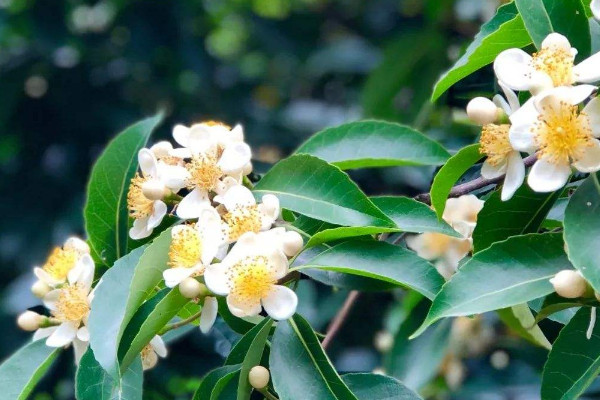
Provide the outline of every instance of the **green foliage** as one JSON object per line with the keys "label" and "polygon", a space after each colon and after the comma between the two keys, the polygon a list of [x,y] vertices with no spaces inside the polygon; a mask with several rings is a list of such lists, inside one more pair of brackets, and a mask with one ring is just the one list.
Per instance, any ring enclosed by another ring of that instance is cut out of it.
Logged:
{"label": "green foliage", "polygon": [[237,364],[235,365],[227,365],[213,370],[204,376],[199,387],[194,394],[193,400],[198,400],[211,399],[213,392],[218,395],[222,391],[222,386],[216,387],[222,379],[226,379],[222,382],[228,383],[239,371],[241,366]]}
{"label": "green foliage", "polygon": [[256,333],[245,354],[242,364],[239,376],[239,383],[237,387],[237,400],[249,400],[253,389],[249,382],[249,373],[252,367],[260,364],[267,341],[273,322],[271,318],[267,318],[256,327],[261,329],[255,332]]}
{"label": "green foliage", "polygon": [[360,400],[384,400],[388,399],[409,400],[416,400],[422,398],[409,389],[401,382],[393,378],[376,374],[362,373],[347,374],[342,376],[344,382],[356,396]]}

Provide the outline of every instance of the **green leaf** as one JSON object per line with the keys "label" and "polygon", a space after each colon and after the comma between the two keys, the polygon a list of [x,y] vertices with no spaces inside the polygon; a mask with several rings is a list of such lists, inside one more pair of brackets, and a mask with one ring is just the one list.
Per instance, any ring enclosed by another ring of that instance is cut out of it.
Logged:
{"label": "green leaf", "polygon": [[422,398],[411,390],[401,382],[391,377],[377,374],[367,373],[354,373],[350,374],[346,374],[342,376],[343,381],[347,384],[350,389],[359,400],[418,400]]}
{"label": "green leaf", "polygon": [[600,187],[597,174],[592,174],[581,185],[572,196],[565,210],[564,225],[564,236],[567,247],[567,252],[570,260],[592,286],[596,292],[600,292],[600,260],[597,250],[600,246]]}
{"label": "green leaf", "polygon": [[502,190],[497,190],[485,201],[484,206],[477,216],[477,224],[473,233],[473,244],[475,252],[485,249],[495,242],[501,241],[513,236],[537,232],[544,219],[560,195],[560,191],[549,193],[536,193],[526,185],[522,185],[511,199],[503,202],[500,197]]}
{"label": "green leaf", "polygon": [[237,391],[237,383],[240,377],[241,371],[234,371],[229,373],[218,380],[211,393],[210,400],[234,399],[236,395]]}
{"label": "green leaf", "polygon": [[230,352],[227,358],[226,357],[225,365],[229,365],[242,364],[250,348],[257,337],[258,334],[262,332],[262,328],[268,323],[270,328],[272,324],[272,320],[269,318],[264,318],[261,322],[256,325],[245,334],[235,345]]}
{"label": "green leaf", "polygon": [[310,325],[301,316],[297,314],[290,319],[278,322],[272,341],[272,346],[270,356],[270,364],[273,383],[276,391],[281,399],[292,400],[296,399],[309,400],[326,400],[330,399],[353,400],[357,399],[342,380],[326,355]]}
{"label": "green leaf", "polygon": [[204,376],[200,385],[194,394],[193,400],[205,400],[210,399],[213,389],[220,379],[226,376],[231,373],[234,373],[239,371],[241,367],[240,365],[227,365],[211,371]]}
{"label": "green leaf", "polygon": [[393,222],[375,206],[350,178],[338,168],[318,158],[304,154],[292,156],[276,164],[255,186],[254,193],[257,198],[261,198],[265,194],[270,193],[276,195],[279,199],[282,207],[319,220],[339,225],[352,226],[373,226],[394,227]]}
{"label": "green leaf", "polygon": [[[292,222],[292,227],[302,235],[309,238],[314,235],[321,231],[331,229],[338,228],[339,225],[332,224],[302,215],[301,215]],[[393,227],[388,229],[394,229]]]}
{"label": "green leaf", "polygon": [[568,299],[562,297],[555,293],[552,293],[545,297],[540,309],[535,318],[536,323],[555,314],[565,310],[587,306],[592,307],[600,306],[596,299],[588,298]]}
{"label": "green leaf", "polygon": [[77,369],[75,386],[76,396],[78,400],[136,400],[142,398],[143,386],[143,375],[141,358],[137,357],[136,362],[132,363],[124,372],[121,378],[116,380],[111,377],[94,358],[94,353],[90,347],[83,356]]}
{"label": "green leaf", "polygon": [[85,221],[85,226],[91,247],[97,259],[109,267],[118,259],[127,254],[128,228],[129,224],[127,206],[127,193],[130,181],[135,174],[138,166],[137,160],[138,152],[147,142],[152,132],[162,120],[162,113],[153,117],[143,120],[129,127],[119,134],[107,147],[98,159],[92,169],[87,189],[87,199],[84,211]]}
{"label": "green leaf", "polygon": [[298,269],[314,268],[356,275],[381,280],[396,285],[413,289],[432,299],[445,281],[432,265],[409,250],[388,243],[377,241],[350,241],[338,245],[321,253]]}
{"label": "green leaf", "polygon": [[482,158],[479,148],[479,144],[474,144],[463,148],[450,158],[444,166],[439,170],[434,179],[430,191],[431,203],[439,219],[441,219],[443,214],[448,196],[451,190],[454,185],[464,173]]}
{"label": "green leaf", "polygon": [[432,96],[432,101],[436,100],[453,85],[470,74],[493,62],[497,55],[504,50],[511,48],[521,48],[531,44],[531,39],[513,2],[499,8],[495,16],[489,21],[482,25],[481,29],[459,60],[455,63],[453,67],[442,76],[435,85]]}
{"label": "green leaf", "polygon": [[239,384],[237,388],[237,400],[249,400],[253,389],[249,382],[249,373],[251,368],[257,365],[259,365],[262,357],[273,322],[271,318],[267,318],[259,325],[261,328],[255,335],[247,351],[243,361],[239,377]]}
{"label": "green leaf", "polygon": [[561,331],[553,346],[543,370],[541,395],[544,400],[566,400],[577,399],[596,378],[600,370],[600,324],[595,323],[590,340],[586,336],[586,332],[590,323],[590,308],[582,308]]}
{"label": "green leaf", "polygon": [[44,339],[36,341],[28,343],[0,365],[0,385],[2,392],[2,397],[9,399],[25,400],[30,395],[36,385],[50,367],[60,352],[60,348],[47,347]]}
{"label": "green leaf", "polygon": [[460,237],[460,234],[444,221],[437,218],[436,214],[430,207],[423,203],[407,197],[385,196],[379,197],[371,197],[372,202],[387,215],[391,218],[399,229],[405,232],[423,233],[424,232],[438,232],[449,236]]}
{"label": "green leaf", "polygon": [[374,292],[389,291],[397,288],[399,285],[388,282],[372,278],[327,270],[317,269],[307,269],[301,271],[303,275],[307,275],[312,279],[332,287],[351,290],[355,290],[367,292]]}
{"label": "green leaf", "polygon": [[256,326],[256,324],[249,321],[235,316],[230,312],[224,297],[218,297],[218,313],[223,319],[230,328],[237,333],[244,335],[245,334]]}
{"label": "green leaf", "polygon": [[315,134],[297,149],[296,154],[306,153],[316,156],[343,169],[349,169],[371,167],[382,167],[406,165],[441,165],[450,157],[449,153],[437,142],[427,137],[421,133],[407,126],[389,122],[371,120],[365,121],[353,122],[336,127],[326,129]]}
{"label": "green leaf", "polygon": [[499,316],[504,323],[515,332],[533,344],[549,349],[552,347],[550,343],[539,327],[527,303],[523,303],[509,308],[505,308],[498,311]]}
{"label": "green leaf", "polygon": [[338,240],[373,235],[384,232],[399,232],[401,229],[395,228],[365,226],[367,227],[340,227],[323,230],[314,234],[306,244],[304,248],[309,248],[320,244]]}
{"label": "green leaf", "polygon": [[515,4],[523,20],[525,26],[536,47],[541,50],[541,44],[547,35],[553,32],[552,23],[542,0],[515,0]]}
{"label": "green leaf", "polygon": [[546,295],[554,291],[549,279],[562,269],[569,268],[569,262],[563,250],[562,238],[560,234],[529,234],[512,237],[502,242],[495,243],[487,249],[476,254],[460,268],[450,281],[445,284],[434,300],[426,320],[413,337],[419,336],[430,324],[444,317],[472,315],[517,305]]}

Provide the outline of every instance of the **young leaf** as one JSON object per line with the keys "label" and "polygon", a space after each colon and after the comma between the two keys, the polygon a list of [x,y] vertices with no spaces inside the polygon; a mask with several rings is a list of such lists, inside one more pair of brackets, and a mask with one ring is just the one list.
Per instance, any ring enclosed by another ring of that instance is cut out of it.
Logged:
{"label": "young leaf", "polygon": [[134,400],[142,398],[143,384],[143,376],[142,365],[140,357],[126,369],[120,379],[115,379],[109,375],[95,359],[93,351],[90,347],[83,356],[77,369],[75,387],[76,396],[78,400]]}
{"label": "young leaf", "polygon": [[442,76],[435,85],[432,96],[432,101],[436,100],[453,85],[470,74],[493,62],[497,55],[504,50],[511,48],[521,48],[531,44],[531,39],[525,28],[522,18],[518,13],[514,3],[509,3],[499,8],[495,16],[489,21],[482,25],[481,29],[459,60],[455,63],[453,67]]}
{"label": "young leaf", "polygon": [[342,376],[343,381],[346,383],[354,395],[360,400],[389,400],[393,399],[404,400],[418,400],[422,398],[411,390],[401,382],[391,377],[377,374],[367,373],[351,373]]}
{"label": "young leaf", "polygon": [[240,365],[227,365],[211,371],[204,376],[200,385],[194,394],[193,400],[205,400],[210,399],[214,387],[216,386],[220,379],[226,376],[231,373],[234,373],[239,371],[241,367]]}
{"label": "young leaf", "polygon": [[282,399],[325,400],[358,400],[342,380],[326,355],[310,325],[301,316],[297,314],[288,320],[279,322],[273,335],[270,357],[270,364],[273,383],[276,391]]}
{"label": "young leaf", "polygon": [[304,248],[309,248],[320,244],[338,240],[373,235],[384,232],[399,232],[401,229],[395,228],[365,226],[367,227],[337,227],[320,231],[313,235],[306,244]]}
{"label": "young leaf", "polygon": [[453,186],[466,171],[482,158],[479,148],[479,144],[474,144],[463,148],[449,159],[447,163],[439,170],[434,179],[430,191],[431,203],[439,219],[441,219],[443,214],[448,196]]}
{"label": "young leaf", "polygon": [[264,194],[271,193],[277,195],[283,208],[320,220],[338,225],[353,226],[373,226],[394,227],[393,222],[375,206],[349,177],[338,168],[318,158],[304,154],[290,157],[277,163],[256,185],[254,189],[255,196],[260,199]]}
{"label": "young leaf", "polygon": [[409,250],[380,241],[350,241],[338,245],[321,253],[300,268],[314,268],[362,276],[380,280],[396,285],[410,288],[417,291],[427,297],[432,299],[445,281],[432,265]]}
{"label": "young leaf", "polygon": [[306,153],[316,156],[343,169],[349,169],[371,167],[383,167],[405,165],[441,165],[450,157],[449,153],[437,142],[410,127],[390,122],[370,120],[366,121],[353,122],[336,127],[326,129],[315,134],[296,150],[296,154]]}
{"label": "young leaf", "polygon": [[109,267],[118,259],[127,254],[128,228],[129,224],[127,206],[127,193],[130,180],[135,174],[138,166],[137,159],[138,151],[146,144],[151,133],[162,120],[162,113],[153,117],[143,120],[129,127],[119,134],[106,148],[93,167],[87,189],[87,199],[84,211],[86,232],[92,249],[96,259]]}
{"label": "young leaf", "polygon": [[581,309],[561,331],[554,343],[543,370],[541,395],[544,400],[568,400],[578,398],[595,379],[600,371],[600,324],[595,324],[590,338],[586,338],[586,332],[589,326],[591,309],[586,307]]}
{"label": "young leaf", "polygon": [[434,300],[426,320],[413,337],[419,336],[430,324],[444,317],[472,315],[520,304],[535,299],[553,292],[553,288],[549,280],[559,271],[569,267],[569,262],[564,252],[561,234],[529,234],[512,237],[502,242],[495,243],[487,249],[476,254],[460,268],[450,281],[445,284]]}
{"label": "young leaf", "polygon": [[239,378],[239,382],[237,390],[237,400],[249,400],[253,389],[249,382],[249,373],[251,368],[260,364],[270,331],[273,324],[273,320],[269,318],[266,318],[264,323],[261,323],[261,329],[256,334],[249,347],[243,360]]}
{"label": "young leaf", "polygon": [[550,343],[539,327],[527,303],[523,303],[509,308],[498,310],[498,314],[504,323],[515,332],[533,344],[549,349],[552,347]]}
{"label": "young leaf", "polygon": [[47,347],[44,339],[36,341],[28,343],[0,365],[0,385],[2,392],[2,397],[9,399],[25,400],[29,396],[39,381],[50,367],[60,352],[60,348]]}

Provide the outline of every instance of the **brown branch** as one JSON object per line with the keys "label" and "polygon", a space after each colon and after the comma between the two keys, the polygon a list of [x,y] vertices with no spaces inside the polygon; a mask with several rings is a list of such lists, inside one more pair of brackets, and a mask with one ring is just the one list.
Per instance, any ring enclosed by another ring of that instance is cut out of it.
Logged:
{"label": "brown branch", "polygon": [[349,293],[342,307],[338,312],[333,320],[330,324],[328,328],[324,339],[322,344],[323,349],[326,349],[336,335],[348,316],[353,306],[361,293],[356,290],[349,291]]}

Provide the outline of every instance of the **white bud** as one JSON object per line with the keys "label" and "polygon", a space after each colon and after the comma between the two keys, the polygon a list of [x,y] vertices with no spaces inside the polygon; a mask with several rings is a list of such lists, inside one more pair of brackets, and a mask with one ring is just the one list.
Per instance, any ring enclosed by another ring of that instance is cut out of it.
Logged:
{"label": "white bud", "polygon": [[197,297],[204,291],[206,287],[195,279],[193,278],[185,278],[179,285],[179,291],[184,297],[192,299]]}
{"label": "white bud", "polygon": [[268,369],[262,366],[258,365],[253,367],[249,372],[249,384],[256,389],[264,389],[269,384],[270,374]]}
{"label": "white bud", "polygon": [[531,77],[531,81],[530,90],[531,94],[535,96],[545,90],[550,89],[554,87],[553,81],[548,74],[538,71],[533,71]]}
{"label": "white bud", "polygon": [[66,240],[66,241],[63,247],[66,249],[71,249],[83,254],[89,254],[90,252],[90,248],[88,244],[84,241],[81,239],[77,237],[71,237]]}
{"label": "white bud", "polygon": [[249,163],[245,164],[242,170],[242,174],[245,176],[250,174],[253,170],[253,166],[251,162],[247,162]]}
{"label": "white bud", "polygon": [[170,151],[174,149],[171,143],[167,141],[160,141],[152,146],[150,149],[154,154],[157,158],[165,157],[169,156]]}
{"label": "white bud", "polygon": [[374,340],[375,347],[379,352],[383,353],[387,353],[392,348],[394,341],[394,336],[389,332],[385,331],[381,331],[376,333]]}
{"label": "white bud", "polygon": [[37,297],[39,298],[43,298],[52,288],[44,282],[40,280],[38,280],[33,284],[31,288],[31,292]]}
{"label": "white bud", "polygon": [[550,281],[552,283],[557,294],[565,298],[576,298],[581,297],[587,292],[587,283],[579,271],[571,270],[562,270],[555,275]]}
{"label": "white bud", "polygon": [[304,245],[303,240],[300,234],[294,231],[286,231],[283,237],[283,248],[284,252],[288,257],[292,257],[298,254]]}
{"label": "white bud", "polygon": [[19,315],[17,321],[17,325],[22,329],[26,331],[34,331],[39,329],[43,316],[32,311],[27,311]]}
{"label": "white bud", "polygon": [[164,184],[158,180],[153,179],[147,181],[142,184],[142,192],[145,197],[151,200],[161,200],[165,197],[168,192],[168,190]]}
{"label": "white bud", "polygon": [[476,97],[471,100],[468,104],[466,110],[468,116],[470,120],[478,124],[483,125],[494,123],[498,118],[499,114],[498,107],[490,100],[486,98],[482,97]]}

